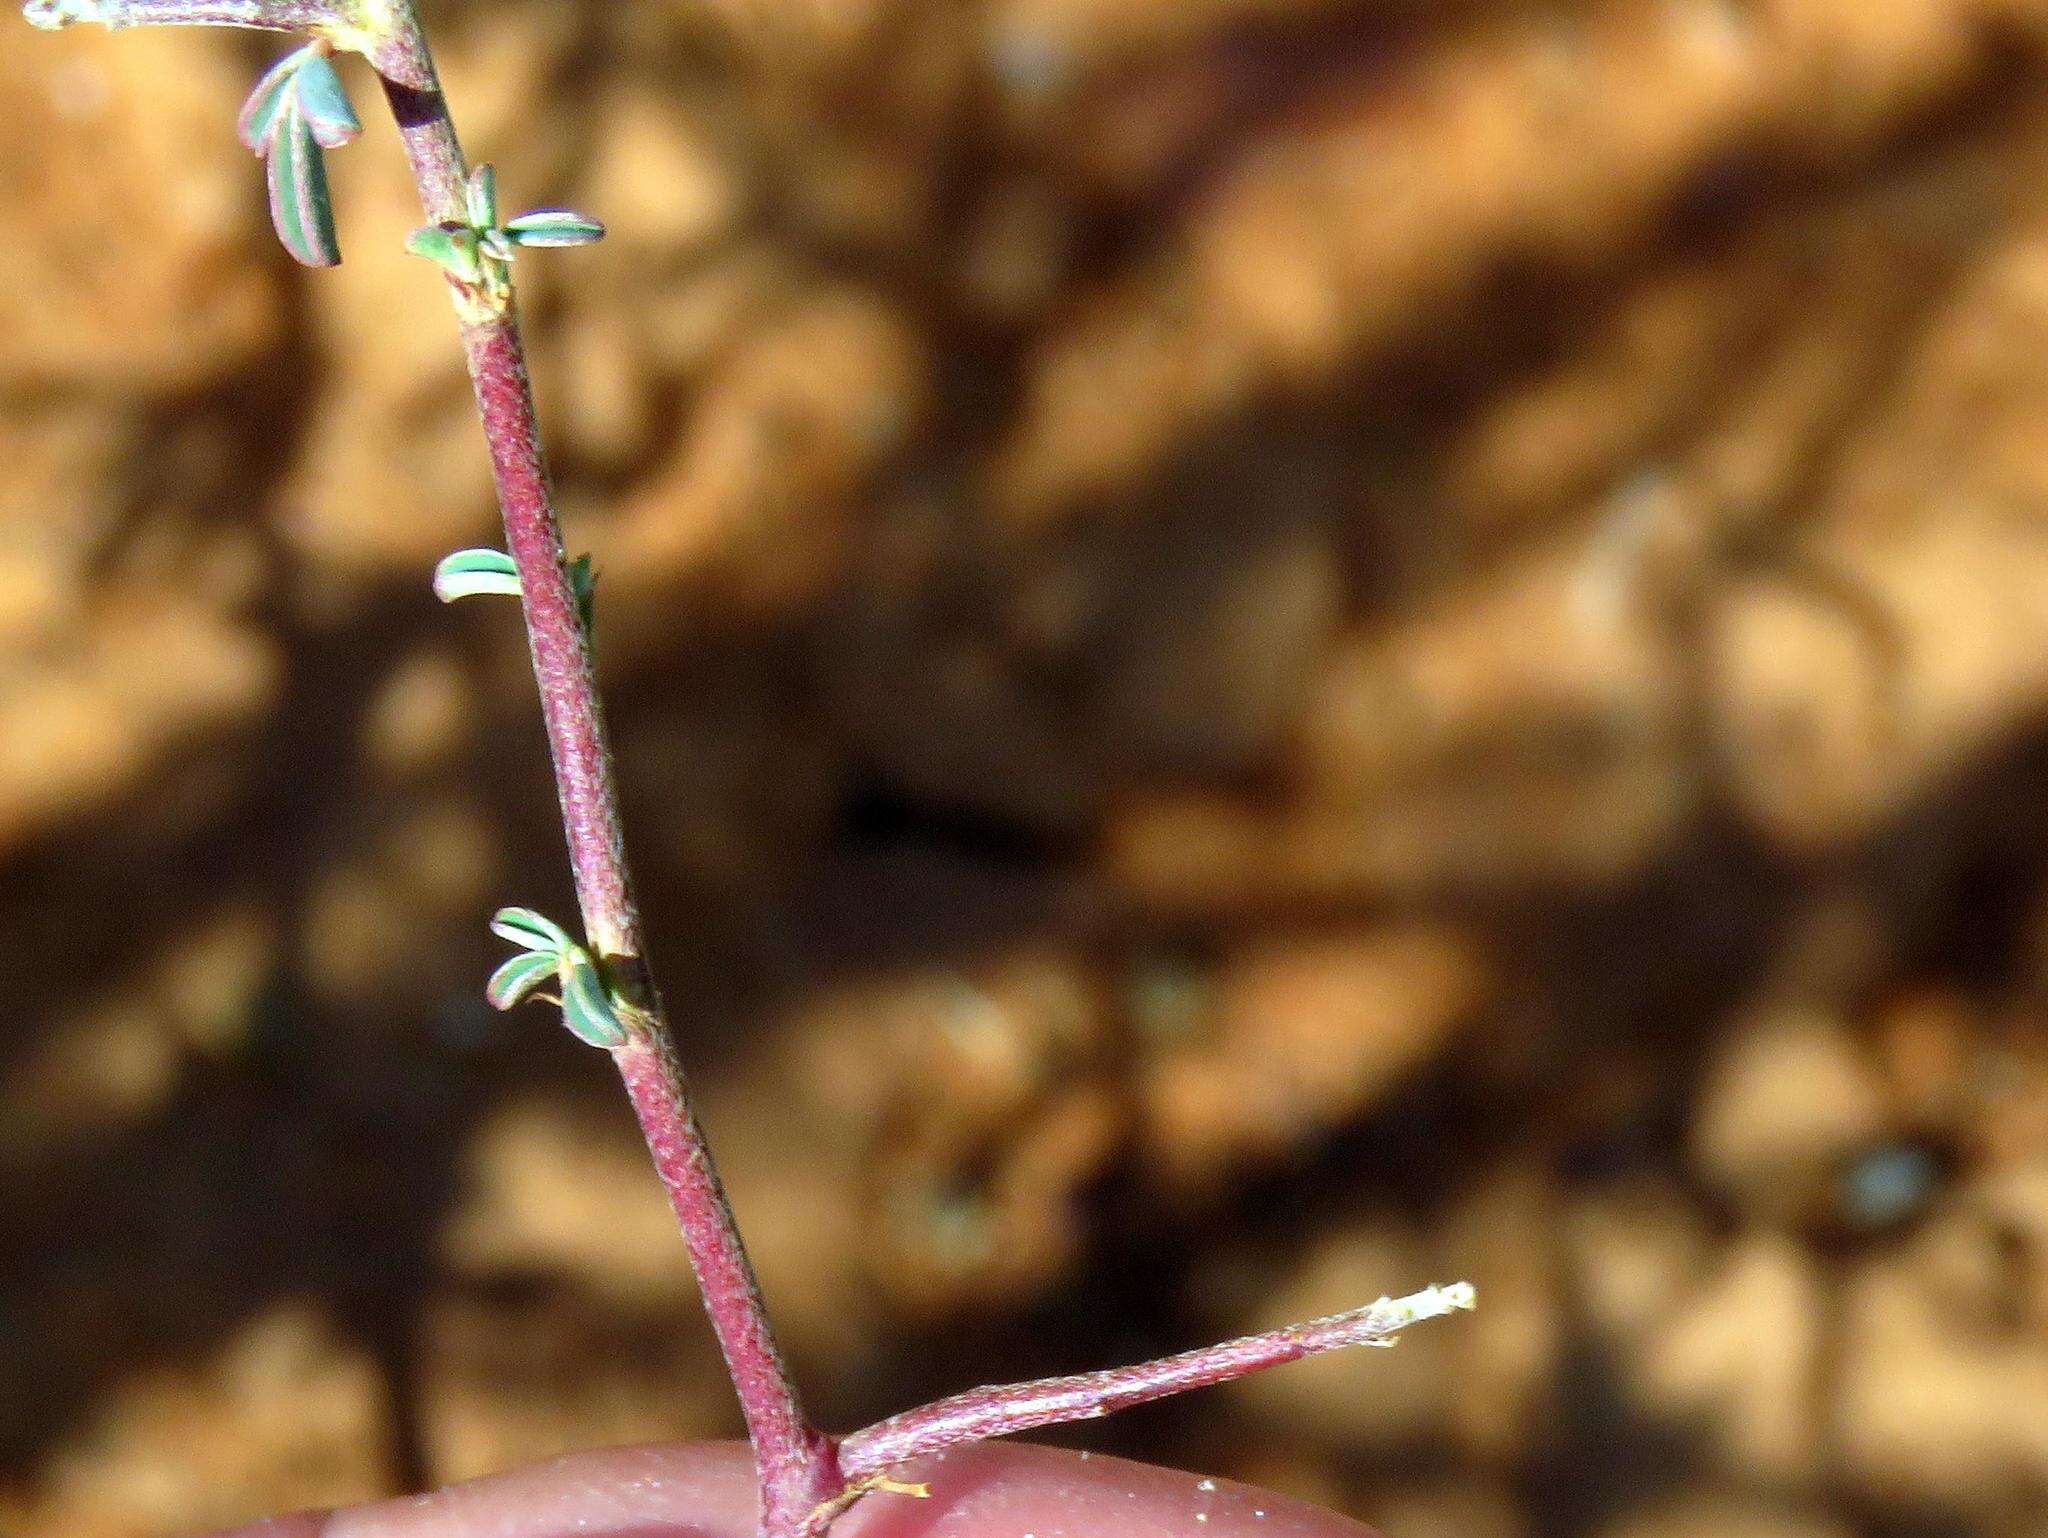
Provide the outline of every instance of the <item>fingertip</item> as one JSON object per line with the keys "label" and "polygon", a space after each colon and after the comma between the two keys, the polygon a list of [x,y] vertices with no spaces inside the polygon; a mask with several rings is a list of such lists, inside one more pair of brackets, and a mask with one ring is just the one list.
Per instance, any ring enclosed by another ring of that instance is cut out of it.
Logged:
{"label": "fingertip", "polygon": [[[1018,1538],[1022,1533],[1084,1538],[1379,1538],[1370,1528],[1319,1507],[1234,1482],[1102,1456],[1016,1443],[991,1443],[913,1462],[893,1472],[906,1483],[928,1483],[927,1498],[877,1491],[834,1522],[831,1538]],[[752,1462],[743,1444],[696,1444],[616,1449],[577,1455],[427,1494],[333,1513],[307,1513],[237,1530],[217,1538],[755,1538],[756,1491]]]}
{"label": "fingertip", "polygon": [[834,1528],[833,1538],[1012,1538],[1028,1533],[1084,1538],[1380,1538],[1372,1529],[1321,1507],[1236,1482],[1106,1456],[1012,1442],[985,1443],[905,1466],[897,1476],[930,1484],[929,1499],[869,1496]]}
{"label": "fingertip", "polygon": [[215,1538],[322,1538],[330,1511],[309,1511],[268,1518],[218,1534]]}
{"label": "fingertip", "polygon": [[317,1530],[317,1538],[754,1538],[757,1500],[752,1460],[744,1444],[684,1444],[617,1448],[572,1455],[431,1492],[331,1514]]}

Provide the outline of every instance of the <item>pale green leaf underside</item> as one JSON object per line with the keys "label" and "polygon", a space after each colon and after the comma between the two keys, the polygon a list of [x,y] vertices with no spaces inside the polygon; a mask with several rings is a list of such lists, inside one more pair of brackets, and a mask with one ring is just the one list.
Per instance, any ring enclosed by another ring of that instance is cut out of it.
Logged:
{"label": "pale green leaf underside", "polygon": [[515,244],[526,247],[569,247],[593,244],[605,236],[605,226],[593,217],[568,209],[541,209],[524,214],[505,224],[505,233]]}
{"label": "pale green leaf underside", "polygon": [[609,1049],[626,1042],[627,1034],[612,1005],[596,968],[586,956],[578,955],[565,970],[562,1001],[564,1022],[571,1032],[590,1045]]}
{"label": "pale green leaf underside", "polygon": [[435,594],[444,602],[477,595],[520,596],[521,588],[516,567],[510,556],[501,551],[485,549],[471,549],[457,552],[443,559],[436,568],[433,585]]}
{"label": "pale green leaf underside", "polygon": [[556,975],[559,969],[559,958],[554,952],[523,951],[505,962],[494,971],[486,985],[486,998],[494,1009],[509,1010],[524,1000],[535,988]]}
{"label": "pale green leaf underside", "polygon": [[507,907],[499,910],[491,921],[491,931],[502,939],[528,950],[554,952],[567,951],[575,944],[560,926],[535,911],[521,907]]}

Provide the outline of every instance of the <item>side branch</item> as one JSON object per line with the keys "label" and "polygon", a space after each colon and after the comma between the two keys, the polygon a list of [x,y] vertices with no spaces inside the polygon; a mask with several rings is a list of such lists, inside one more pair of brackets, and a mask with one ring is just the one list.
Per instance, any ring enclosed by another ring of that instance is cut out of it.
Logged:
{"label": "side branch", "polygon": [[318,31],[344,23],[346,19],[332,0],[28,0],[23,13],[31,24],[50,31],[76,24],[97,24],[110,29],[150,25],[222,26],[281,31]]}
{"label": "side branch", "polygon": [[1392,1335],[1411,1324],[1475,1306],[1474,1289],[1467,1283],[1430,1288],[1399,1300],[1384,1299],[1364,1308],[1134,1366],[1019,1384],[980,1388],[891,1417],[845,1439],[840,1448],[841,1474],[856,1484],[907,1461],[967,1443],[1105,1415],[1149,1401],[1239,1378],[1269,1367],[1354,1345],[1392,1345]]}
{"label": "side branch", "polygon": [[49,31],[80,24],[97,24],[111,30],[139,26],[212,26],[301,33],[326,40],[334,48],[364,55],[384,79],[422,91],[434,88],[432,69],[416,30],[376,25],[377,17],[365,15],[362,0],[26,0],[22,12],[30,24]]}

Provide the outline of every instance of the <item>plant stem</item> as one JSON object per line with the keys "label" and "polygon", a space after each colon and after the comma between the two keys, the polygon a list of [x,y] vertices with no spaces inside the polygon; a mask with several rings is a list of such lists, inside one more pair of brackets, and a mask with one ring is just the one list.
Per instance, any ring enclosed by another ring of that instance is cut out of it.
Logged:
{"label": "plant stem", "polygon": [[[568,571],[538,429],[517,312],[509,289],[450,278],[465,351],[487,440],[511,558],[518,570],[523,608],[585,936],[622,1000],[630,1038],[612,1054],[681,1227],[706,1308],[732,1377],[755,1454],[760,1481],[762,1533],[769,1538],[795,1538],[812,1514],[842,1491],[831,1441],[808,1423],[770,1328],[754,1274],[674,1054],[668,1024],[651,978],[624,850],[614,774],[589,645]],[[417,89],[386,79],[385,86],[429,222],[463,219],[467,169],[446,103],[438,88]],[[395,45],[431,81],[431,58],[423,37],[409,18]]]}
{"label": "plant stem", "polygon": [[1463,1283],[1431,1288],[1402,1299],[1381,1301],[1360,1309],[1123,1368],[972,1390],[889,1418],[844,1439],[839,1450],[841,1473],[854,1486],[909,1460],[966,1443],[1107,1415],[1145,1402],[1228,1381],[1301,1358],[1355,1345],[1390,1344],[1392,1335],[1411,1324],[1474,1306],[1473,1289]]}
{"label": "plant stem", "polygon": [[98,24],[111,30],[139,26],[216,26],[305,33],[324,39],[336,48],[364,54],[383,77],[423,90],[433,88],[431,63],[409,14],[396,23],[391,14],[406,0],[26,0],[22,13],[33,26],[52,31],[79,24]]}
{"label": "plant stem", "polygon": [[805,1531],[812,1515],[840,1495],[844,1487],[833,1441],[805,1422],[791,1380],[770,1330],[755,1278],[664,1031],[649,1030],[613,1052],[658,1171],[667,1189],[747,1421],[755,1452],[762,1504],[762,1532],[770,1538],[786,1538]]}
{"label": "plant stem", "polygon": [[632,968],[644,953],[624,855],[609,749],[595,683],[593,661],[570,580],[541,450],[516,312],[478,313],[465,301],[461,335],[487,439],[511,557],[518,569],[530,645],[554,767],[567,845],[587,942],[615,975]]}
{"label": "plant stem", "polygon": [[[1473,1306],[1472,1288],[1459,1284],[1131,1367],[975,1390],[894,1416],[837,1443],[809,1424],[771,1331],[758,1285],[674,1054],[670,1029],[648,967],[624,850],[614,773],[582,610],[569,574],[538,429],[514,296],[504,266],[473,263],[447,277],[489,450],[539,690],[586,945],[596,953],[626,1038],[612,1053],[677,1219],[747,1425],[760,1481],[760,1538],[818,1538],[838,1515],[870,1491],[922,1492],[889,1479],[887,1471],[910,1459],[974,1441],[1087,1418],[1346,1346],[1382,1343],[1408,1324]],[[468,226],[468,169],[411,0],[27,0],[26,15],[39,26],[176,24],[243,26],[309,32],[326,46],[363,53],[380,73],[430,224]]]}
{"label": "plant stem", "polygon": [[319,31],[336,23],[341,15],[331,0],[29,0],[23,11],[30,23],[48,30],[86,22],[113,29],[143,25],[224,26],[283,31]]}

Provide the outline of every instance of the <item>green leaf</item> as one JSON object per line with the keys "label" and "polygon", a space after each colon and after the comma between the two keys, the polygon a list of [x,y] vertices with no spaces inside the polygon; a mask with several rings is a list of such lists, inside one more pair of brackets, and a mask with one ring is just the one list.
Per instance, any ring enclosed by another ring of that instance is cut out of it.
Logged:
{"label": "green leaf", "polygon": [[567,209],[541,209],[524,214],[505,224],[505,231],[514,244],[525,247],[567,247],[587,245],[600,241],[605,235],[605,225],[590,216]]}
{"label": "green leaf", "polygon": [[575,558],[568,566],[568,577],[586,636],[594,634],[595,575],[592,556],[586,553]]}
{"label": "green leaf", "polygon": [[316,48],[306,50],[291,83],[299,107],[317,143],[326,148],[338,148],[360,135],[362,126],[351,105],[338,74],[326,53]]}
{"label": "green leaf", "polygon": [[452,602],[463,597],[478,595],[520,596],[521,588],[516,567],[510,556],[501,551],[489,549],[470,549],[456,552],[443,559],[436,568],[433,584],[434,593],[442,602]]}
{"label": "green leaf", "polygon": [[505,907],[495,914],[490,925],[492,932],[501,938],[526,950],[550,953],[565,953],[575,944],[561,927],[537,912],[521,907]]}
{"label": "green leaf", "polygon": [[466,211],[471,226],[481,233],[495,231],[499,226],[496,172],[493,166],[487,163],[474,167],[465,186]]}
{"label": "green leaf", "polygon": [[482,282],[482,271],[478,246],[479,236],[473,228],[455,223],[443,223],[417,229],[407,240],[406,247],[409,252],[434,262],[457,279],[471,283]]}
{"label": "green leaf", "polygon": [[628,1034],[614,1009],[595,964],[580,949],[565,968],[562,999],[564,1022],[573,1034],[593,1046],[608,1049],[624,1044]]}
{"label": "green leaf", "polygon": [[293,80],[311,49],[303,47],[277,61],[256,83],[238,118],[237,133],[240,140],[253,154],[267,154],[281,108],[289,96]]}
{"label": "green leaf", "polygon": [[351,141],[362,130],[323,45],[313,43],[279,59],[255,84],[238,118],[237,133],[245,145],[264,158],[273,225],[286,249],[302,264],[315,267],[335,266],[340,260],[323,150]]}
{"label": "green leaf", "polygon": [[271,131],[267,169],[273,223],[282,242],[294,258],[308,267],[334,267],[340,259],[322,150],[300,110],[294,93],[286,93]]}
{"label": "green leaf", "polygon": [[493,1008],[503,1011],[513,1008],[560,969],[557,953],[542,951],[522,951],[505,962],[494,971],[486,985],[486,998]]}

